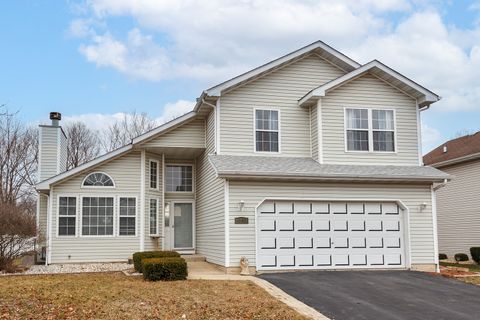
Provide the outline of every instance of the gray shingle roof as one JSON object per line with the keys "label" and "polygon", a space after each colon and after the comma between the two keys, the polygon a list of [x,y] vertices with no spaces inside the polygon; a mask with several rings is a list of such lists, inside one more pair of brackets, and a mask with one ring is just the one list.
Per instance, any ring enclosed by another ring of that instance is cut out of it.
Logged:
{"label": "gray shingle roof", "polygon": [[210,155],[209,158],[218,175],[222,177],[253,177],[276,178],[294,178],[336,180],[379,180],[386,181],[390,180],[401,181],[442,181],[450,178],[450,175],[432,167],[414,166],[348,165],[320,164],[311,158],[288,157],[242,156],[220,155]]}

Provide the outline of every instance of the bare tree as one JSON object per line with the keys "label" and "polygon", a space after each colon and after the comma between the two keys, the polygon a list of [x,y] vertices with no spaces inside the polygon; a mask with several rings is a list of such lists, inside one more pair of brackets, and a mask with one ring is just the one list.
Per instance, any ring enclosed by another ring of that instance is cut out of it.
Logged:
{"label": "bare tree", "polygon": [[36,179],[38,152],[38,136],[37,131],[22,124],[17,118],[17,114],[6,111],[0,114],[0,203],[16,204],[18,202],[35,196],[34,186]]}
{"label": "bare tree", "polygon": [[101,143],[97,133],[87,127],[83,122],[77,121],[66,124],[65,128],[68,139],[67,166],[68,170],[76,167],[84,163],[93,159],[99,155],[101,148]]}
{"label": "bare tree", "polygon": [[123,115],[122,119],[119,120],[107,128],[103,137],[103,146],[106,151],[110,151],[121,147],[131,142],[132,139],[156,127],[157,125],[153,119],[150,119],[146,113],[138,113],[135,111]]}
{"label": "bare tree", "polygon": [[31,213],[31,208],[25,208],[25,204],[0,203],[0,270],[4,270],[8,272],[15,272],[14,260],[26,253],[34,250],[34,246],[36,233],[36,224],[35,215]]}

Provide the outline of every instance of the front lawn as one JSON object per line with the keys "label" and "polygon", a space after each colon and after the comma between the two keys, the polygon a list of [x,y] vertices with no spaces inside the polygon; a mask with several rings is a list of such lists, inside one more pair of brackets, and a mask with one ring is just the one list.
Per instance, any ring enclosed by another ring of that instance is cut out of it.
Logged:
{"label": "front lawn", "polygon": [[480,272],[480,265],[476,264],[461,264],[449,262],[444,262],[440,261],[440,265],[443,266],[451,266],[456,267],[467,268],[472,272]]}
{"label": "front lawn", "polygon": [[170,282],[148,282],[138,277],[128,277],[119,273],[113,274],[89,274],[26,276],[0,277],[0,319],[141,319],[299,319],[306,319],[249,281],[215,281],[193,280]]}

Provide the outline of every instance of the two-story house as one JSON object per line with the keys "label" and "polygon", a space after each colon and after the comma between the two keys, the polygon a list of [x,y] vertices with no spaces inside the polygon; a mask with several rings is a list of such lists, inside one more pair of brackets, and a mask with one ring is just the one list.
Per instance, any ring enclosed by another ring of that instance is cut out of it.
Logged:
{"label": "two-story house", "polygon": [[362,65],[319,41],[202,92],[193,111],[136,138],[129,144],[69,171],[65,171],[66,139],[55,114],[52,125],[40,127],[40,174],[38,212],[39,227],[45,235],[46,263],[126,261],[136,251],[166,249],[205,256],[208,261],[231,270],[238,268],[241,257],[246,257],[257,270],[384,268],[434,270],[438,264],[437,253],[435,199],[434,185],[450,177],[437,169],[422,166],[420,128],[420,112],[440,99],[437,95],[376,60]]}

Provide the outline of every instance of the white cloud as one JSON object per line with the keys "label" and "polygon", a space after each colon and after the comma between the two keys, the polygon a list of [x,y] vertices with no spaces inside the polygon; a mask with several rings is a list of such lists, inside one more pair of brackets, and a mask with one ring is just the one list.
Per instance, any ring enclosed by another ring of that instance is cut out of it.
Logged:
{"label": "white cloud", "polygon": [[[163,1],[141,0],[88,0],[81,18],[71,24],[72,33],[85,36],[80,51],[88,60],[100,67],[113,68],[131,77],[155,81],[174,78],[194,79],[202,85],[213,85],[297,48],[319,39],[350,55],[362,64],[376,58],[443,96],[442,101],[435,105],[437,110],[471,110],[480,108],[480,48],[480,24],[470,29],[464,29],[447,24],[440,13],[438,2],[427,0],[340,0],[335,2],[324,0],[279,0],[275,1],[253,0],[234,1],[216,0],[198,2],[187,0]],[[131,17],[137,25],[125,35],[109,33],[107,24],[111,17]],[[402,13],[402,21],[392,22],[389,13]],[[470,7],[477,11],[478,2]]]}
{"label": "white cloud", "polygon": [[440,131],[425,124],[422,124],[421,128],[422,132],[422,151],[424,155],[433,149],[438,146],[439,143],[441,143],[442,139]]}
{"label": "white cloud", "polygon": [[[119,113],[110,114],[92,113],[64,116],[62,121],[64,125],[75,121],[79,121],[84,123],[93,130],[101,132],[107,127],[118,121],[123,119],[126,113],[122,112],[117,112]],[[172,120],[192,110],[196,102],[184,100],[179,100],[172,103],[168,103],[164,106],[162,115],[154,119],[157,124],[159,125]]]}

